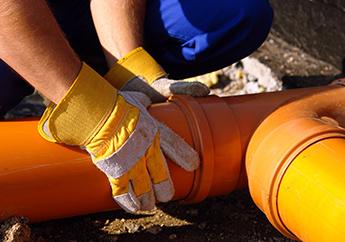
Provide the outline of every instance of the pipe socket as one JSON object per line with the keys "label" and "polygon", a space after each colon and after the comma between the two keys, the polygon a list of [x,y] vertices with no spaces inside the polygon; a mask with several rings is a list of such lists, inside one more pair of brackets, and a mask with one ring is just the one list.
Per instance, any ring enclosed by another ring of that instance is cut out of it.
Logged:
{"label": "pipe socket", "polygon": [[345,89],[337,86],[331,86],[313,94],[291,100],[279,108],[266,118],[254,133],[247,150],[246,163],[250,192],[254,201],[265,214],[272,224],[283,234],[288,237],[305,241],[339,241],[339,238],[344,238],[344,232],[339,226],[344,226],[345,204],[345,194],[344,181],[345,167],[344,162],[345,136]]}

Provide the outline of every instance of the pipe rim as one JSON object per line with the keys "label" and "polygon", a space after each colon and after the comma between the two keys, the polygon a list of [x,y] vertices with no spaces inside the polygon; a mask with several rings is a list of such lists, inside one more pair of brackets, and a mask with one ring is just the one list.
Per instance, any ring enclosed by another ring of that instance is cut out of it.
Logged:
{"label": "pipe rim", "polygon": [[195,172],[194,180],[192,188],[190,192],[184,200],[185,203],[197,203],[204,200],[208,195],[211,188],[213,175],[214,171],[214,147],[212,135],[207,119],[203,110],[198,102],[193,97],[181,95],[177,95],[170,98],[169,101],[173,102],[180,107],[186,118],[192,134],[193,139],[194,147],[200,156],[200,166]]}

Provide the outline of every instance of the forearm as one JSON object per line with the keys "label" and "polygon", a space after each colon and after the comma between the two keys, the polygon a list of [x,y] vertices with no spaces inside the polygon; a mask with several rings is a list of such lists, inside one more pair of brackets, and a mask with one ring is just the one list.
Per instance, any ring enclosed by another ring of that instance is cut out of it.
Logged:
{"label": "forearm", "polygon": [[48,7],[44,0],[25,0],[21,1],[15,0],[2,0],[0,3],[0,58],[2,59],[33,86],[49,99],[56,103],[63,97],[77,75],[81,65],[79,58],[75,54],[64,37]]}
{"label": "forearm", "polygon": [[130,51],[138,47],[143,45],[143,29],[145,16],[146,0],[91,0],[91,9],[93,18],[99,38],[105,53],[108,65],[110,67],[120,58]]}

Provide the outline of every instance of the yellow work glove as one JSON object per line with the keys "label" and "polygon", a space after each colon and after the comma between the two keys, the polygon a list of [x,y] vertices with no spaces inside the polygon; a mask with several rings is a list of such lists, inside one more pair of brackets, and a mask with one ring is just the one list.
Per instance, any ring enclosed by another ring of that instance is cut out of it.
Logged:
{"label": "yellow work glove", "polygon": [[149,96],[152,102],[161,102],[166,100],[166,98],[174,94],[187,95],[198,97],[207,96],[210,92],[207,86],[199,82],[188,82],[178,81],[167,78],[167,75],[157,62],[141,47],[139,47],[130,52],[124,57],[114,64],[105,77],[115,88],[127,91],[136,91],[141,92]]}
{"label": "yellow work glove", "polygon": [[[42,136],[49,141],[71,145],[79,146],[89,152],[95,165],[108,176],[112,191],[112,195],[116,202],[126,211],[133,212],[140,210],[149,210],[153,208],[156,200],[162,202],[169,201],[173,196],[174,190],[165,159],[160,148],[160,134],[161,124],[154,120],[147,111],[145,106],[149,104],[148,98],[140,93],[122,92],[115,89],[102,77],[84,63],[79,74],[67,93],[58,104],[48,106],[39,123],[39,131]],[[181,139],[189,149],[186,154],[177,157],[176,163],[185,169],[190,171],[198,168],[199,160],[197,153]],[[181,153],[181,147],[175,149],[174,144],[167,140],[171,152]],[[163,132],[171,132],[171,137],[178,136],[169,129],[164,129]]]}

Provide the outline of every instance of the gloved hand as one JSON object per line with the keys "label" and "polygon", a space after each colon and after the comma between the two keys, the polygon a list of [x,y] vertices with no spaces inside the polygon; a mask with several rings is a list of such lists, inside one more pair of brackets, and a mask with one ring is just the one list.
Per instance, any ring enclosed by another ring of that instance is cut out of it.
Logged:
{"label": "gloved hand", "polygon": [[[38,127],[41,135],[49,141],[79,146],[89,152],[95,165],[107,175],[112,189],[113,198],[122,208],[129,212],[135,212],[139,210],[149,210],[153,208],[156,200],[162,202],[169,201],[173,196],[174,190],[165,159],[160,148],[160,138],[161,134],[169,140],[162,140],[162,145],[167,150],[167,154],[175,154],[171,158],[184,169],[191,171],[197,168],[199,164],[198,154],[181,139],[169,129],[155,120],[147,111],[145,106],[150,104],[149,100],[142,94],[118,91],[113,87],[102,77],[84,63],[81,71],[66,95],[57,105],[49,105],[41,119]],[[179,142],[184,143],[181,147]]]}
{"label": "gloved hand", "polygon": [[198,97],[207,96],[210,92],[207,86],[202,83],[194,81],[195,82],[183,82],[172,80],[167,78],[167,74],[165,72],[153,58],[141,47],[139,47],[130,52],[124,57],[114,64],[105,77],[115,88],[127,91],[136,91],[141,92],[149,96],[153,103],[165,101],[166,98],[174,94],[187,95]]}

